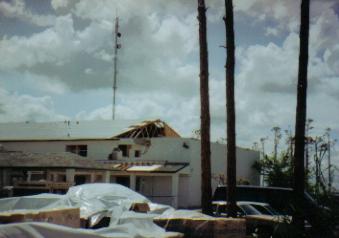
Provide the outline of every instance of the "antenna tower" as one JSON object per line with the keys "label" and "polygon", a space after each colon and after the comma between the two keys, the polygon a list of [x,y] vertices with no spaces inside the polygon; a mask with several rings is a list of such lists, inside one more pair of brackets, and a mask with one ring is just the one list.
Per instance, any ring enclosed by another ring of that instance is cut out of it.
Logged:
{"label": "antenna tower", "polygon": [[116,98],[117,80],[117,73],[118,73],[117,69],[118,53],[118,49],[122,48],[121,47],[121,45],[118,40],[121,36],[121,34],[119,31],[119,19],[117,16],[115,19],[115,27],[113,35],[114,37],[114,46],[113,67],[113,95],[112,114],[112,119],[115,120],[115,106]]}

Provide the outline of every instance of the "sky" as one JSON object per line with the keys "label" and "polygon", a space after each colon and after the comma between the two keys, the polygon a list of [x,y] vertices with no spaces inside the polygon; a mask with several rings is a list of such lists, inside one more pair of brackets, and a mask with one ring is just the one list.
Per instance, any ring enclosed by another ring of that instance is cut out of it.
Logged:
{"label": "sky", "polygon": [[[196,0],[46,0],[0,0],[0,122],[112,119],[113,37],[114,20],[117,15],[120,19],[121,46],[118,57],[118,69],[116,118],[121,120],[132,119],[161,119],[167,122],[183,136],[189,137],[200,127],[199,60],[197,6]],[[272,149],[272,127],[279,126],[283,130],[294,130],[299,44],[299,0],[235,0],[236,80],[237,145],[249,148],[261,138],[267,137],[267,151]],[[311,0],[311,11],[309,58],[308,118],[314,119],[312,134],[321,135],[329,126],[333,140],[339,137],[339,2],[335,0]],[[207,5],[211,115],[212,123],[212,140],[216,141],[226,137],[225,88],[225,46],[224,5],[222,0],[205,0]],[[335,163],[339,164],[336,156]]]}

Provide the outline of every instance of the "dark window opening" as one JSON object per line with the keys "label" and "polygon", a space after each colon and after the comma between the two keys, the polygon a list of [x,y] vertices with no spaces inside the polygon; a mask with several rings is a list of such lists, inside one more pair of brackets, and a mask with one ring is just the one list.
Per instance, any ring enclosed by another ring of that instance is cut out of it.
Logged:
{"label": "dark window opening", "polygon": [[57,182],[66,182],[66,175],[59,174],[57,178]]}
{"label": "dark window opening", "polygon": [[131,145],[119,145],[118,147],[122,152],[122,156],[125,157],[129,157],[129,150],[131,149]]}
{"label": "dark window opening", "polygon": [[36,181],[45,180],[46,178],[46,176],[42,173],[32,173],[31,176],[31,181]]}
{"label": "dark window opening", "polygon": [[87,157],[87,145],[66,145],[66,152],[68,152],[80,155],[80,156]]}
{"label": "dark window opening", "polygon": [[139,150],[135,150],[135,157],[140,157],[140,153],[141,154]]}
{"label": "dark window opening", "polygon": [[88,182],[88,176],[84,175],[76,175],[74,178],[75,185],[80,185],[84,184]]}
{"label": "dark window opening", "polygon": [[127,187],[130,187],[130,177],[128,176],[119,176],[117,177],[116,178],[116,183]]}
{"label": "dark window opening", "polygon": [[95,181],[93,182],[103,182],[103,176],[101,175],[96,175],[95,177]]}
{"label": "dark window opening", "polygon": [[136,177],[136,192],[140,192],[141,188],[140,189],[141,185],[141,178],[140,177]]}

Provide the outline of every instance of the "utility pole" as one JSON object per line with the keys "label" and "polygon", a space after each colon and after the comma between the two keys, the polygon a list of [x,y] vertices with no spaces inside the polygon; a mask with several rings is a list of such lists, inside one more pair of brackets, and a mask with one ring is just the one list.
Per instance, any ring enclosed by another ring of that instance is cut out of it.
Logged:
{"label": "utility pole", "polygon": [[116,98],[117,80],[117,69],[118,53],[118,49],[122,48],[121,47],[121,45],[117,39],[121,37],[121,33],[119,31],[119,19],[117,16],[115,19],[115,29],[113,34],[114,36],[114,46],[113,67],[113,94],[112,113],[112,119],[115,120],[115,108]]}

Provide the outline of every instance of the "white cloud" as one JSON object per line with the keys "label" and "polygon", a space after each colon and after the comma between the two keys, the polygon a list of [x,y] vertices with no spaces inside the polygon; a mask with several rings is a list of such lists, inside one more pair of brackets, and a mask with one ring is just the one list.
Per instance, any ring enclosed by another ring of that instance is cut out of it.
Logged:
{"label": "white cloud", "polygon": [[60,8],[64,8],[68,6],[69,0],[51,0],[51,6],[56,10]]}
{"label": "white cloud", "polygon": [[[121,20],[122,48],[119,52],[119,74],[123,86],[133,85],[140,86],[139,90],[152,89],[156,87],[146,85],[166,85],[173,89],[177,83],[184,84],[186,89],[192,87],[188,85],[192,80],[192,65],[187,65],[186,60],[193,52],[197,53],[197,22],[195,12],[187,15],[178,16],[170,14],[162,16],[158,13],[154,13],[154,9],[149,5],[141,7],[143,9],[130,14],[131,8],[140,8],[141,5],[126,1],[101,1],[97,2],[91,1],[80,1],[76,6],[74,12],[80,17],[92,19],[90,24],[81,30],[75,30],[72,14],[57,17],[55,25],[39,33],[34,34],[29,37],[15,37],[5,38],[0,41],[0,54],[9,56],[0,63],[0,70],[11,70],[24,68],[35,73],[58,77],[72,89],[76,90],[97,87],[106,87],[111,84],[112,72],[112,47],[113,43],[112,34],[113,22],[111,17],[117,3],[126,14]],[[88,74],[87,68],[91,68],[98,73],[96,82]],[[167,5],[159,2],[159,5],[153,4],[155,8],[165,12],[160,6]],[[189,68],[190,74],[179,71],[183,68]],[[168,80],[169,75],[182,77],[177,79]],[[78,83],[80,77],[83,83]]]}
{"label": "white cloud", "polygon": [[1,72],[0,77],[0,87],[5,88],[9,88],[13,90],[17,90],[18,88],[23,89],[27,92],[38,93],[38,94],[61,95],[69,92],[68,86],[57,78],[53,77],[48,77],[41,75],[33,74],[27,71],[19,72],[11,71],[7,72],[5,71]]}
{"label": "white cloud", "polygon": [[[0,40],[0,54],[9,56],[0,61],[0,69],[9,70],[27,71],[33,75],[41,75],[54,80],[52,84],[58,82],[60,94],[64,93],[68,90],[93,90],[104,87],[112,87],[112,31],[116,8],[120,18],[120,26],[122,47],[119,51],[118,96],[117,112],[125,118],[140,118],[159,117],[167,120],[186,135],[199,126],[199,95],[197,34],[196,1],[173,1],[127,0],[122,1],[114,0],[102,1],[82,0],[63,10],[70,14],[63,16],[58,16],[54,25],[43,31],[27,37],[13,37]],[[295,98],[298,58],[299,2],[291,0],[281,1],[257,0],[250,1],[240,0],[235,2],[236,14],[245,14],[250,19],[249,26],[254,22],[263,27],[268,35],[276,37],[280,41],[245,47],[237,46],[237,101],[238,137],[239,143],[248,145],[270,132],[270,128],[276,125],[286,126],[294,123]],[[313,1],[310,54],[310,98],[327,101],[330,107],[337,107],[338,83],[339,47],[335,39],[339,38],[337,26],[339,24],[337,15],[331,8],[334,1]],[[225,87],[223,79],[225,69],[216,70],[211,64],[211,102],[213,138],[225,137]],[[219,27],[224,10],[223,1],[209,1],[208,18],[212,19],[211,28]],[[106,106],[98,109],[79,113],[78,118],[111,118],[111,106]],[[329,118],[316,115],[318,120],[323,120],[323,125],[333,123]],[[63,7],[63,2],[51,2],[56,9]],[[336,118],[335,110],[331,114],[331,118]],[[310,115],[316,114],[314,110],[310,108]],[[240,34],[237,39],[248,37]],[[46,86],[46,92],[54,86]],[[220,34],[224,40],[223,27]]]}
{"label": "white cloud", "polygon": [[89,68],[86,68],[85,71],[86,74],[93,74],[93,69]]}
{"label": "white cloud", "polygon": [[24,1],[22,0],[14,0],[10,2],[2,1],[0,3],[0,13],[7,17],[12,18],[18,18],[24,21],[30,22],[32,24],[43,27],[53,25],[55,20],[55,17],[51,15],[42,15],[34,14],[29,10],[27,9]]}
{"label": "white cloud", "polygon": [[55,94],[59,95],[67,93],[69,89],[68,89],[67,85],[58,79],[52,78],[48,78],[43,76],[37,75],[32,75],[31,73],[25,72],[22,79],[27,86],[40,91],[44,93]]}
{"label": "white cloud", "polygon": [[[282,126],[284,129],[291,125],[293,131],[295,118],[296,94],[296,88],[298,64],[299,44],[299,34],[291,32],[286,38],[281,46],[271,43],[264,45],[254,45],[242,50],[241,55],[237,59],[237,64],[240,72],[236,77],[237,87],[236,94],[237,98],[238,138],[241,143],[249,145],[254,141],[258,141],[260,137],[268,136],[270,133],[269,129],[274,126]],[[338,84],[339,80],[339,76],[328,62],[329,56],[336,52],[336,42],[326,38],[338,33],[338,30],[330,22],[336,24],[338,18],[328,13],[318,18],[311,26],[311,36],[309,69],[308,106],[308,116],[318,122],[318,127],[321,131],[328,127],[336,127],[336,119],[339,115],[337,111],[332,109],[339,107],[339,101],[337,96],[339,92]],[[319,34],[326,29],[332,32],[329,36]],[[326,54],[323,53],[325,49],[329,50]],[[325,26],[322,22],[326,22]]]}
{"label": "white cloud", "polygon": [[108,52],[104,50],[100,50],[102,51],[96,52],[94,53],[95,57],[104,61],[108,62],[112,62],[113,59],[113,55],[108,53]]}
{"label": "white cloud", "polygon": [[29,37],[22,37],[14,36],[9,38],[5,38],[0,41],[0,54],[7,56],[0,61],[0,69],[6,70],[11,69],[15,69],[24,66],[31,67],[37,64],[46,63],[55,63],[68,60],[70,55],[77,49],[77,42],[73,40],[74,29],[72,28],[73,22],[71,16],[67,15],[68,16],[58,17],[55,26],[33,35]]}
{"label": "white cloud", "polygon": [[265,35],[268,36],[277,36],[279,33],[277,29],[276,28],[268,27],[266,29]]}
{"label": "white cloud", "polygon": [[[116,119],[134,119],[138,120],[147,119],[157,119],[159,118],[167,122],[171,125],[183,135],[186,136],[191,136],[193,129],[199,128],[199,107],[197,96],[188,100],[184,100],[180,97],[175,101],[170,93],[151,93],[149,94],[141,93],[139,94],[135,94],[119,95],[118,99],[118,103],[116,107]],[[85,120],[104,119],[111,119],[112,115],[112,105],[108,105],[91,111],[83,111],[77,114],[76,119],[80,120],[87,119]]]}
{"label": "white cloud", "polygon": [[67,118],[66,116],[56,113],[53,109],[53,103],[50,97],[34,97],[30,95],[26,95],[24,94],[20,95],[16,93],[11,93],[3,89],[0,89],[0,115],[1,113],[0,122],[29,121],[48,121],[63,120]]}

